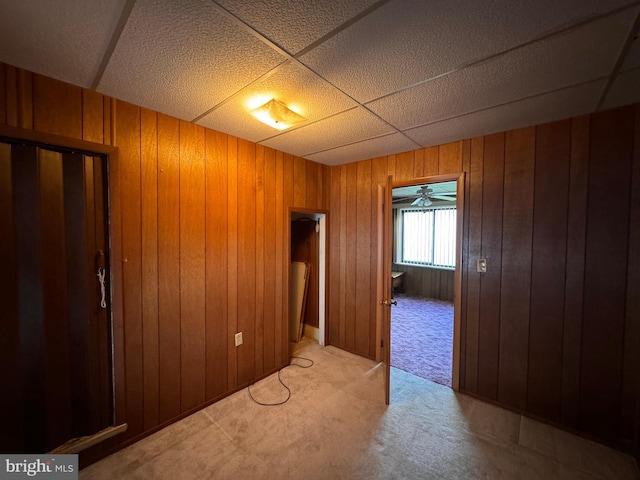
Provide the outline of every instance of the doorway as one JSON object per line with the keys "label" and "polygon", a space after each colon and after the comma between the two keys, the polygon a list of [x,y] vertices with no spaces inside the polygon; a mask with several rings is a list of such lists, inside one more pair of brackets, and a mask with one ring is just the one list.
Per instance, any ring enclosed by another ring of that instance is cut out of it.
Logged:
{"label": "doorway", "polygon": [[75,438],[93,435],[113,424],[112,342],[109,267],[110,258],[107,207],[107,163],[104,157],[0,139],[0,265],[0,303],[3,307],[3,332],[0,353],[2,404],[0,450],[9,453],[40,453],[50,451]]}
{"label": "doorway", "polygon": [[392,294],[397,304],[391,311],[391,366],[428,380],[447,386],[452,387],[453,334],[454,318],[453,290],[456,255],[456,181],[450,181],[397,187],[392,190],[393,251],[392,256]]}
{"label": "doorway", "polygon": [[392,268],[393,237],[392,192],[394,188],[435,184],[453,181],[456,185],[456,197],[455,201],[456,217],[455,266],[453,280],[453,301],[454,309],[451,387],[457,391],[459,387],[461,300],[463,260],[462,256],[465,176],[463,172],[456,174],[448,174],[422,178],[404,182],[394,182],[393,177],[389,176],[384,185],[378,185],[377,250],[376,295],[377,299],[376,314],[376,341],[379,347],[376,357],[382,362],[384,369],[384,381],[385,401],[389,405],[390,397],[391,318],[391,310],[397,302],[392,296],[392,285],[393,279]]}
{"label": "doorway", "polygon": [[[308,265],[308,284],[300,328],[298,338],[308,338],[324,346],[326,337],[326,263],[327,240],[326,229],[326,213],[311,211],[290,211],[290,262],[298,262]],[[294,341],[293,325],[300,320],[292,317],[294,308],[290,305],[289,311],[290,319],[290,340]],[[289,283],[290,299],[293,298],[292,289],[296,288],[296,282],[290,269]]]}

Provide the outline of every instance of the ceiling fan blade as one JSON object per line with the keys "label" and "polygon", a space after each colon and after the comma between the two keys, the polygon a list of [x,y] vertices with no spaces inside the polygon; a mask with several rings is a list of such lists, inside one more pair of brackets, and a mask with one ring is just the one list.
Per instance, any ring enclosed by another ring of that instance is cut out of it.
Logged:
{"label": "ceiling fan blade", "polygon": [[457,197],[453,197],[444,195],[431,195],[430,198],[434,199],[438,199],[448,201],[455,201]]}

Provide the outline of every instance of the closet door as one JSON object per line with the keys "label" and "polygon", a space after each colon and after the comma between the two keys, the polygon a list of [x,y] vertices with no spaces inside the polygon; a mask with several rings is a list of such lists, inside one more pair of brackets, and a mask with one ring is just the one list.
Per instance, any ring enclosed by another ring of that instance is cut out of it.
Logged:
{"label": "closet door", "polygon": [[103,158],[74,153],[55,152],[30,145],[0,143],[0,323],[2,330],[0,337],[0,452],[45,453],[73,438],[92,434],[112,424],[111,332],[109,306],[108,237],[106,207],[106,164]]}

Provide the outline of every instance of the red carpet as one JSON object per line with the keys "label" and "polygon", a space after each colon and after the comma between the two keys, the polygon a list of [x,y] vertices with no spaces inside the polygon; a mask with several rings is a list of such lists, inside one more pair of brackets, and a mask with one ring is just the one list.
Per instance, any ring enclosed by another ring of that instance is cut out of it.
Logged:
{"label": "red carpet", "polygon": [[394,298],[399,304],[392,308],[391,333],[391,366],[395,367],[425,379],[447,386],[451,386],[453,329],[453,302],[398,294],[394,294]]}

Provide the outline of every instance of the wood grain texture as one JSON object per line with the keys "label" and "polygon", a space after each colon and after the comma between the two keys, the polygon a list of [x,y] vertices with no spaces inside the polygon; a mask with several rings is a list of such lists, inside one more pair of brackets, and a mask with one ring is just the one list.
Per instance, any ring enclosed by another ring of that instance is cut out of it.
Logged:
{"label": "wood grain texture", "polygon": [[[640,218],[640,108],[636,105],[634,119],[634,140],[631,179],[631,192],[629,216],[629,239],[625,324],[623,355],[623,384],[620,428],[622,439],[633,440],[636,433],[634,427],[634,418],[640,426],[640,412],[637,403],[640,399],[640,342],[640,223],[636,220]],[[640,437],[635,437],[636,442],[640,448]]]}
{"label": "wood grain texture", "polygon": [[276,152],[275,157],[275,236],[276,240],[275,257],[275,312],[274,339],[274,360],[276,366],[280,365],[284,360],[282,356],[283,334],[288,333],[288,327],[289,323],[286,317],[286,308],[284,304],[283,292],[285,277],[289,270],[285,270],[286,250],[282,242],[282,232],[284,228],[285,217],[283,193],[284,186],[284,161],[282,152]]}
{"label": "wood grain texture", "polygon": [[[144,425],[145,431],[159,424],[159,343],[158,236],[158,146],[157,113],[146,109],[141,109],[141,184],[142,242],[141,250],[142,258],[142,306],[143,340],[144,396]],[[96,105],[103,106],[100,98]],[[102,108],[99,108],[100,118],[102,117]]]}
{"label": "wood grain texture", "polygon": [[565,281],[565,288],[562,372],[562,422],[572,427],[577,427],[580,381],[580,367],[583,300],[585,240],[588,185],[589,133],[590,117],[584,116],[572,119],[571,142],[571,152],[567,222],[567,251]]}
{"label": "wood grain texture", "polygon": [[352,352],[357,352],[356,343],[356,331],[357,327],[356,310],[356,298],[354,290],[357,280],[357,235],[352,234],[357,231],[357,220],[358,216],[357,203],[357,172],[358,168],[356,163],[351,163],[346,166],[346,172],[345,176],[346,186],[346,204],[351,207],[347,209],[346,218],[346,231],[350,232],[346,239],[346,257],[355,260],[347,263],[345,271],[345,282],[342,287],[345,291],[345,301],[344,305],[345,315],[345,349]]}
{"label": "wood grain texture", "polygon": [[237,347],[238,355],[238,383],[242,385],[255,378],[255,356],[256,274],[256,167],[255,144],[244,140],[238,140],[238,331],[243,333],[243,345]]}
{"label": "wood grain texture", "polygon": [[29,130],[33,129],[33,73],[20,69],[17,70],[17,101],[18,127]]}
{"label": "wood grain texture", "polygon": [[55,134],[78,139],[82,139],[82,90],[77,87],[39,75],[33,75],[33,99],[34,105],[33,126],[36,131]]}
{"label": "wood grain texture", "polygon": [[403,279],[404,293],[429,298],[453,301],[453,285],[454,271],[403,264],[394,264],[391,270],[405,272]]}
{"label": "wood grain texture", "polygon": [[[24,451],[22,394],[20,356],[20,326],[17,251],[14,217],[14,200],[12,183],[11,146],[5,143],[0,144],[0,263],[3,267],[0,271],[0,302],[3,306],[3,334],[0,338],[0,388],[4,393],[0,398],[0,418],[4,426],[2,431],[11,433],[8,435],[0,435],[0,450],[5,452]],[[4,72],[0,68],[0,76]]]}
{"label": "wood grain texture", "polygon": [[498,380],[500,316],[501,257],[502,249],[502,224],[505,134],[500,133],[485,137],[484,154],[482,216],[481,252],[488,264],[487,273],[482,274],[480,285],[480,302],[478,360],[478,393],[487,398],[497,400]]}
{"label": "wood grain texture", "polygon": [[144,408],[143,392],[144,382],[143,364],[142,297],[141,283],[142,279],[141,244],[141,167],[140,150],[141,146],[140,123],[140,108],[124,102],[118,102],[116,113],[116,145],[120,148],[121,168],[122,206],[123,289],[126,293],[124,309],[124,329],[126,368],[126,413],[129,425],[126,436],[133,437],[143,432]]}
{"label": "wood grain texture", "polygon": [[469,224],[468,231],[469,255],[467,263],[468,281],[466,304],[466,332],[465,375],[464,385],[467,390],[477,394],[478,370],[479,330],[480,306],[480,289],[481,275],[476,271],[475,261],[482,257],[482,246],[481,242],[482,234],[483,173],[484,153],[484,137],[472,139],[471,150],[471,162],[468,174],[469,194]]}
{"label": "wood grain texture", "polygon": [[371,357],[379,361],[380,351],[379,344],[376,339],[381,337],[381,332],[379,332],[381,325],[375,323],[378,313],[379,303],[377,287],[377,275],[379,267],[378,250],[378,243],[379,239],[378,230],[378,220],[382,213],[382,208],[378,204],[378,185],[385,185],[387,180],[386,173],[387,168],[386,161],[386,157],[379,157],[371,160],[371,227],[372,231],[371,236],[370,269],[370,301],[369,305],[370,319],[370,337],[369,352]]}
{"label": "wood grain texture", "polygon": [[395,168],[394,181],[403,181],[412,179],[414,175],[415,167],[415,155],[413,151],[410,151],[399,154],[395,156]]}
{"label": "wood grain texture", "polygon": [[[371,280],[370,269],[371,247],[371,234],[372,230],[371,217],[372,202],[371,193],[371,160],[357,162],[356,179],[357,194],[356,192],[357,213],[356,236],[357,240],[356,249],[356,277],[354,285],[355,301],[356,342],[355,347],[356,352],[360,355],[371,358],[370,345],[371,328],[370,317],[370,304]],[[413,173],[413,155],[410,156],[411,170],[409,175]]]}
{"label": "wood grain texture", "polygon": [[462,171],[462,141],[459,141],[439,146],[439,160],[438,173],[443,174],[458,173]]}
{"label": "wood grain texture", "polygon": [[306,189],[306,160],[300,157],[295,156],[293,159],[293,202],[290,206],[300,207],[304,208],[306,205],[307,194]]}
{"label": "wood grain texture", "polygon": [[265,192],[264,187],[265,165],[265,147],[256,145],[254,148],[255,152],[255,231],[255,315],[253,320],[254,328],[254,367],[255,371],[254,375],[258,376],[264,373],[264,324],[265,312],[264,308],[265,272]]}
{"label": "wood grain texture", "polygon": [[[619,432],[624,331],[627,263],[628,258],[630,182],[620,182],[623,178],[630,179],[633,152],[634,110],[630,107],[594,114],[591,123],[585,266],[584,304],[582,334],[579,426],[601,438],[610,439],[616,438]],[[613,182],[619,183],[614,199],[607,195],[606,187]]]}
{"label": "wood grain texture", "polygon": [[82,90],[82,139],[90,142],[103,143],[104,139],[104,97],[99,93],[87,90]]}
{"label": "wood grain texture", "polygon": [[206,399],[211,400],[223,394],[227,389],[228,326],[228,285],[223,273],[227,271],[228,259],[227,232],[228,220],[227,135],[206,129],[205,137],[206,147],[205,153],[206,159],[206,315]]}
{"label": "wood grain texture", "polygon": [[[331,207],[333,214],[330,215],[329,222],[329,243],[332,247],[332,255],[329,256],[329,283],[328,310],[330,319],[327,340],[329,344],[336,346],[341,344],[340,336],[341,326],[344,325],[341,314],[340,301],[341,295],[340,284],[341,276],[340,274],[343,264],[341,256],[341,237],[340,233],[341,219],[341,171],[340,167],[335,167],[331,169],[330,178],[330,189],[329,196],[331,200]],[[386,174],[386,162],[384,166]]]}
{"label": "wood grain texture", "polygon": [[159,360],[159,421],[164,422],[180,414],[181,383],[181,366],[177,359],[181,358],[180,299],[180,212],[179,208],[180,192],[179,120],[158,113],[157,125],[158,131],[158,171],[157,175],[158,215],[158,338]]}
{"label": "wood grain texture", "polygon": [[227,285],[228,296],[227,317],[227,344],[228,358],[227,367],[228,391],[238,386],[238,356],[233,336],[238,332],[238,265],[239,261],[238,254],[238,200],[239,196],[238,187],[238,138],[229,135],[227,145],[227,169],[228,212],[227,249],[228,254]]}
{"label": "wood grain texture", "polygon": [[500,336],[498,400],[524,410],[526,400],[528,357],[530,282],[533,217],[533,198],[534,184],[533,180],[536,133],[534,127],[509,131],[506,136],[505,157],[504,194],[502,242],[502,264],[500,294]]}
{"label": "wood grain texture", "polygon": [[0,125],[7,125],[7,100],[6,77],[6,65],[0,62]]}
{"label": "wood grain texture", "polygon": [[5,116],[6,124],[12,126],[18,126],[18,68],[9,65],[5,65],[5,87],[6,91]]}
{"label": "wood grain texture", "polygon": [[180,126],[180,258],[181,378],[181,411],[188,411],[205,402],[205,273],[202,267],[205,263],[205,175],[204,148],[204,129],[193,124],[181,121]]}
{"label": "wood grain texture", "polygon": [[[531,296],[529,338],[529,364],[527,410],[559,422],[561,415],[562,370],[558,368],[562,361],[565,271],[567,235],[567,216],[571,145],[571,121],[563,121],[538,126],[536,130],[536,160],[533,247],[533,262],[531,276]],[[549,208],[549,198],[553,198],[554,208]]]}
{"label": "wood grain texture", "polygon": [[281,321],[276,315],[276,300],[275,296],[276,288],[276,245],[277,241],[276,222],[276,197],[274,193],[276,186],[276,170],[275,151],[269,148],[265,148],[263,187],[265,192],[264,207],[265,224],[264,229],[264,313],[263,360],[265,373],[276,367],[275,358],[275,328],[276,320]]}
{"label": "wood grain texture", "polygon": [[[283,220],[282,227],[279,231],[281,240],[285,246],[283,253],[282,266],[284,274],[284,279],[282,292],[283,310],[288,313],[284,316],[288,318],[289,304],[288,300],[289,296],[289,273],[290,251],[290,213],[295,201],[294,170],[294,156],[286,153],[283,156],[283,189],[282,193],[283,199]],[[280,333],[281,345],[281,357],[282,361],[288,361],[290,355],[289,340],[290,336],[289,327],[289,321],[283,327]]]}

